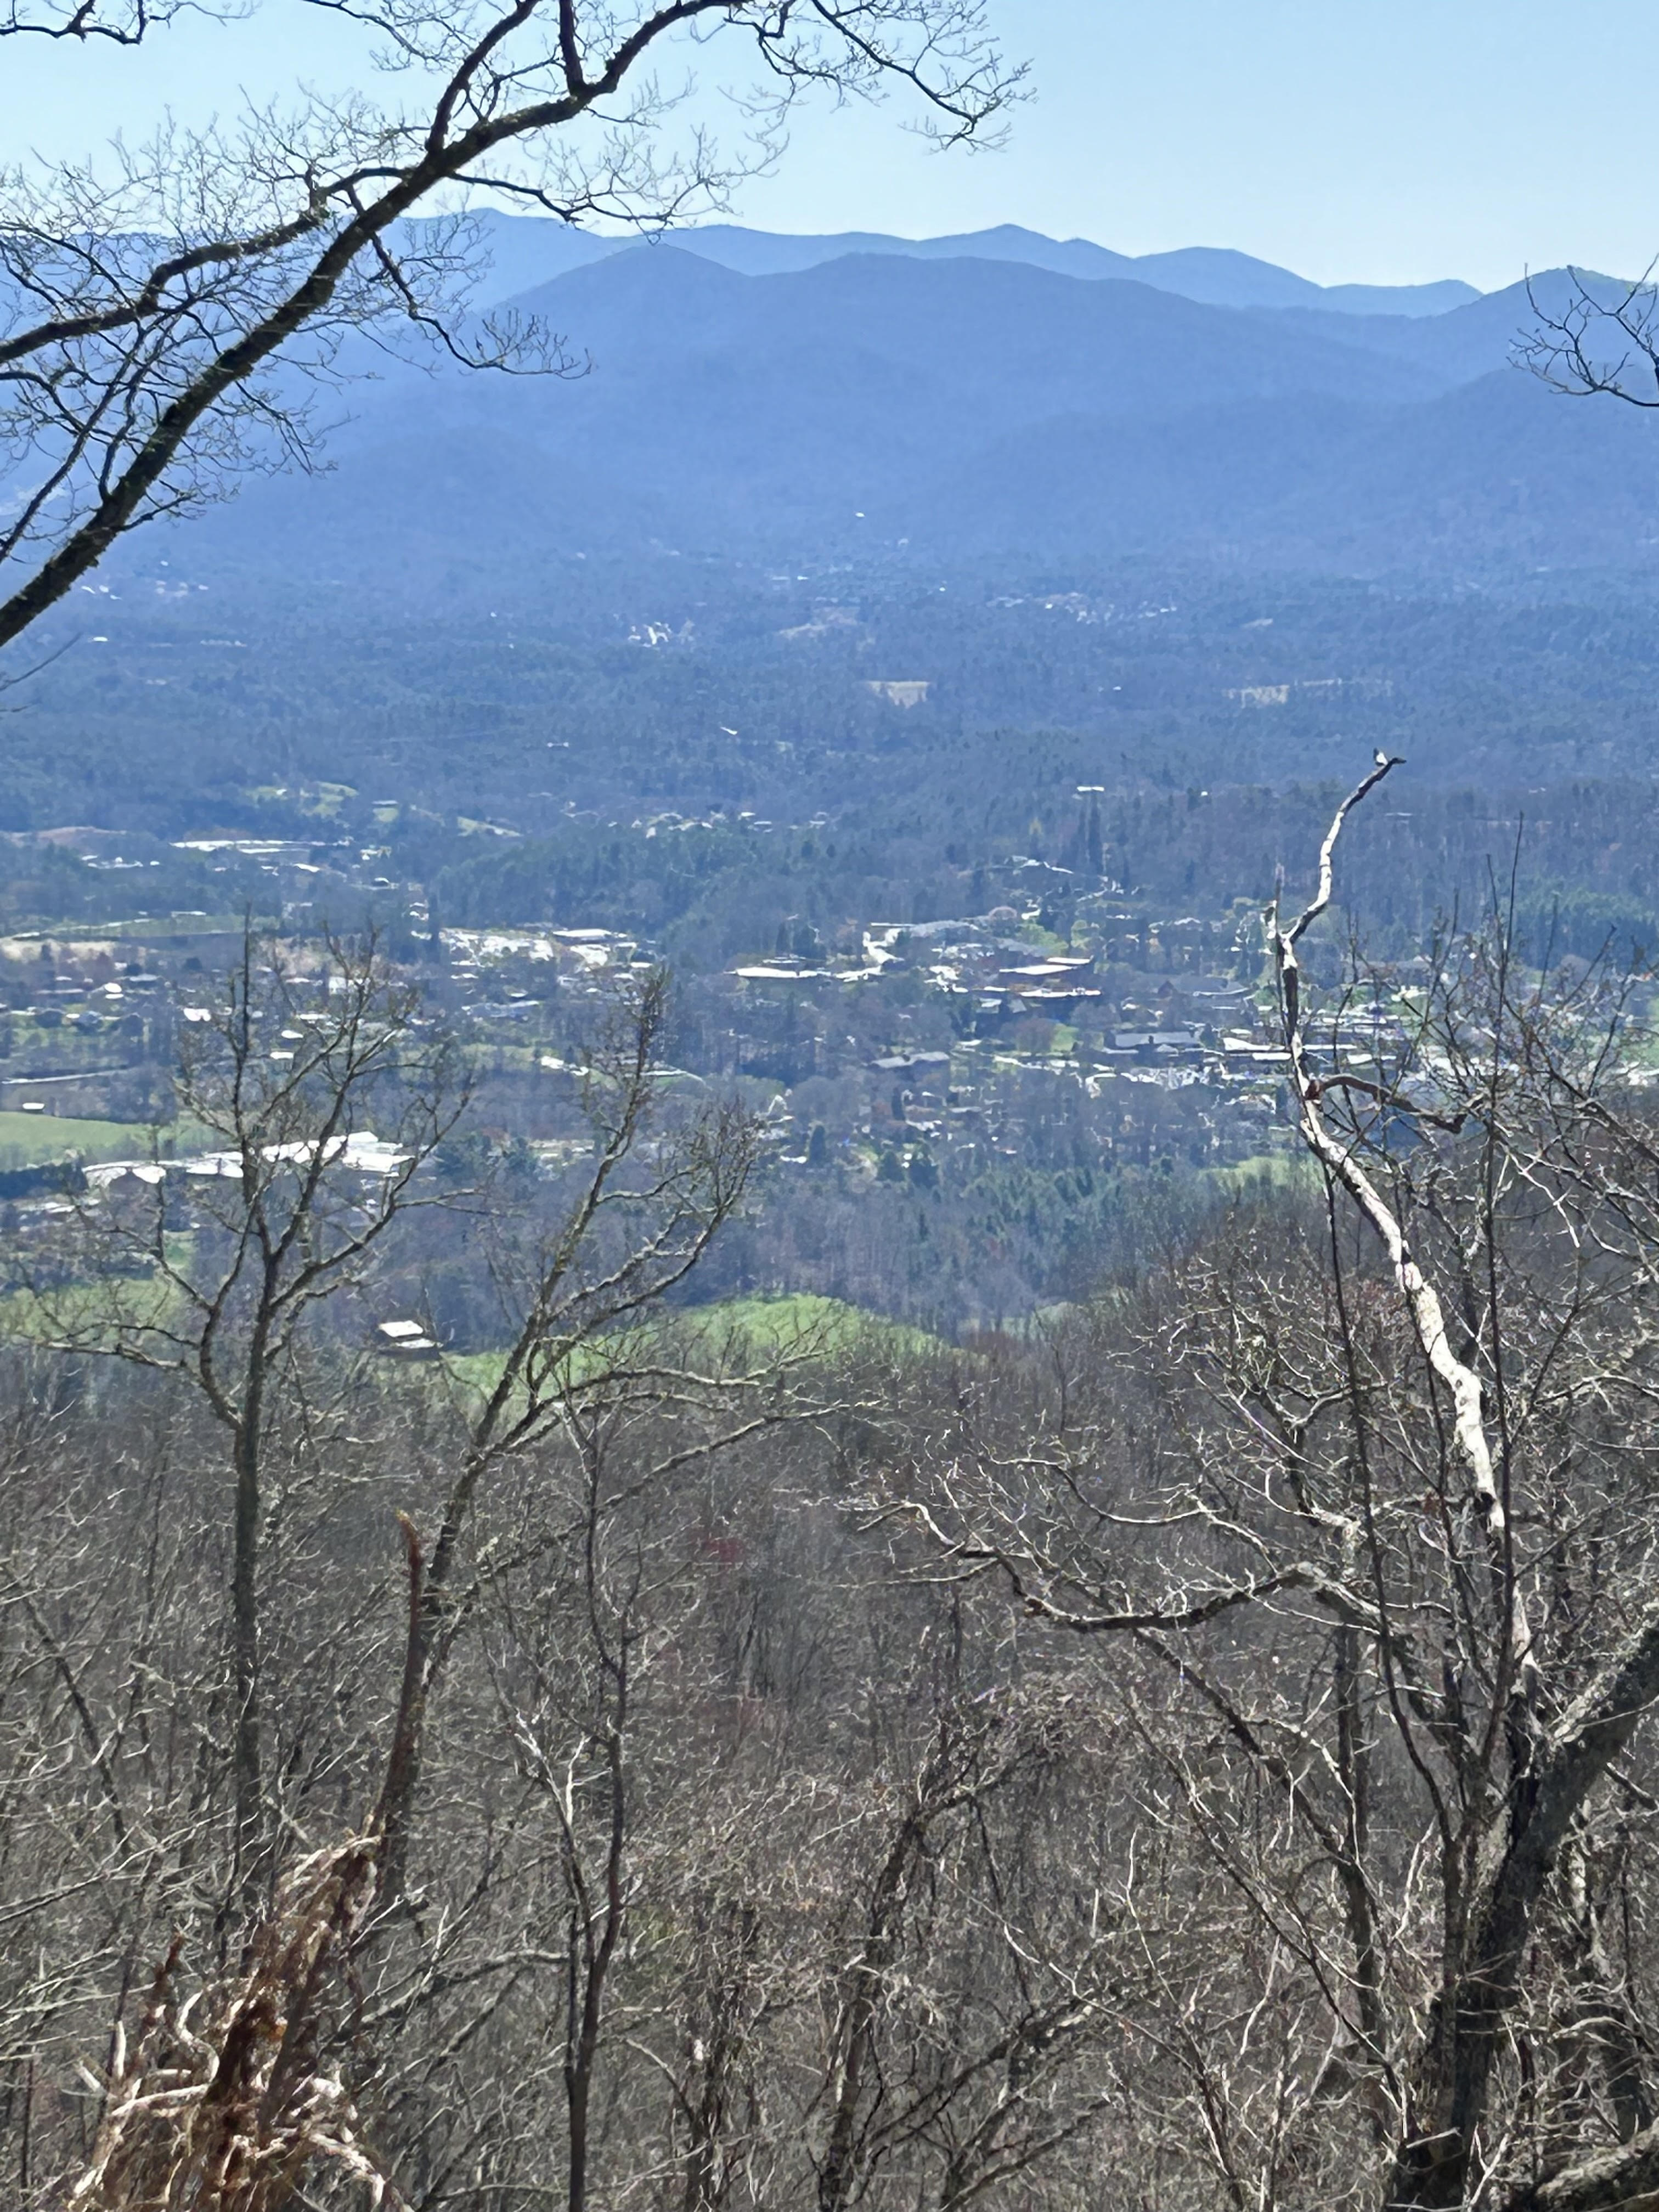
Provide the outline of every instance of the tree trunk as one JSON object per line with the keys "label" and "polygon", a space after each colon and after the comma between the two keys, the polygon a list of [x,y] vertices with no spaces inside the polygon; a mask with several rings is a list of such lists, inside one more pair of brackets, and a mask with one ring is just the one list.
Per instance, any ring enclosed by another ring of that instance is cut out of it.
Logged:
{"label": "tree trunk", "polygon": [[263,1833],[262,1770],[259,1700],[259,1632],[258,1577],[260,1501],[259,1431],[261,1389],[257,1381],[250,1388],[234,1437],[234,1466],[235,1480],[232,1604],[234,1717],[234,1852],[236,1887],[245,1904],[252,1902],[261,1871]]}

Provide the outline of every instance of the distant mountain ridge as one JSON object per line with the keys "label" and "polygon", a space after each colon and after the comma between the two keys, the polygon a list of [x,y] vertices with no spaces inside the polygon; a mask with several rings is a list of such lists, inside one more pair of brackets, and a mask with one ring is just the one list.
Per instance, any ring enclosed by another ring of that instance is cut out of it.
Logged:
{"label": "distant mountain ridge", "polygon": [[[853,255],[1016,262],[1083,280],[1127,279],[1206,304],[1237,307],[1297,307],[1356,315],[1436,316],[1481,297],[1476,289],[1458,280],[1400,286],[1346,284],[1324,288],[1292,272],[1232,249],[1195,247],[1131,258],[1080,237],[1060,241],[1012,223],[968,234],[913,240],[886,234],[856,232],[817,235],[780,234],[719,223],[665,233],[661,243],[751,277],[796,273]],[[541,219],[491,211],[482,213],[491,265],[478,290],[478,305],[489,306],[641,244],[635,236],[600,236]]]}
{"label": "distant mountain ridge", "polygon": [[370,578],[414,603],[538,596],[573,555],[660,550],[806,566],[865,561],[1206,557],[1346,574],[1522,574],[1542,566],[1659,568],[1659,425],[1628,408],[1561,398],[1509,362],[1534,307],[1566,296],[1565,271],[1426,317],[1206,304],[1123,277],[1077,277],[1008,258],[842,254],[781,275],[745,276],[678,243],[605,254],[516,298],[562,336],[587,373],[568,381],[380,365],[378,382],[352,386],[355,416],[331,441],[331,476],[254,486],[236,506],[191,524],[191,559],[331,577],[338,589]]}

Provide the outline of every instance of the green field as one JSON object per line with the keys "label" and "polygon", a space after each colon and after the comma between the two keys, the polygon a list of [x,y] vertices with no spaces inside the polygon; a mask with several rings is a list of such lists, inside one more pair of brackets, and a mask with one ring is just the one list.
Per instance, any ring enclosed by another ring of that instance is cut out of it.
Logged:
{"label": "green field", "polygon": [[921,1357],[946,1349],[942,1340],[922,1330],[825,1296],[797,1293],[756,1296],[680,1311],[675,1317],[682,1327],[711,1342],[733,1338],[751,1352],[768,1354],[796,1350],[842,1351],[863,1340],[890,1351]]}
{"label": "green field", "polygon": [[76,1157],[89,1162],[148,1157],[155,1132],[147,1125],[0,1109],[0,1170],[33,1166]]}
{"label": "green field", "polygon": [[1255,1154],[1231,1164],[1202,1170],[1203,1181],[1212,1189],[1245,1198],[1279,1188],[1310,1193],[1320,1187],[1320,1170],[1312,1156],[1299,1141],[1283,1151]]}
{"label": "green field", "polygon": [[[828,1358],[862,1342],[875,1350],[917,1358],[946,1352],[945,1342],[926,1332],[829,1297],[807,1293],[751,1297],[660,1315],[655,1326],[671,1330],[710,1359],[739,1366],[782,1355]],[[437,1366],[415,1370],[429,1376],[435,1371],[470,1393],[486,1394],[499,1378],[504,1354],[493,1351],[446,1356]],[[621,1348],[618,1339],[605,1340],[604,1349],[585,1347],[575,1355],[575,1373],[601,1368]]]}

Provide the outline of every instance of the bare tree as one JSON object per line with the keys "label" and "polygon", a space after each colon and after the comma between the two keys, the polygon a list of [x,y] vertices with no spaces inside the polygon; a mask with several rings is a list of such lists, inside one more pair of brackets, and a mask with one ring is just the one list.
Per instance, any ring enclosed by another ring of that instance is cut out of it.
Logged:
{"label": "bare tree", "polygon": [[611,1983],[639,1901],[640,1812],[635,1801],[645,1784],[635,1769],[636,1705],[652,1674],[671,1652],[694,1603],[678,1547],[662,1542],[663,1515],[619,1512],[632,1497],[657,1501],[664,1484],[635,1466],[620,1480],[611,1462],[623,1404],[568,1403],[564,1421],[577,1493],[571,1522],[551,1544],[538,1545],[539,1572],[497,1577],[501,1637],[495,1686],[517,1764],[556,1831],[557,1887],[549,1910],[562,1916],[560,2063],[566,2148],[564,2202],[569,2212],[582,2212],[589,2199]]}
{"label": "bare tree", "polygon": [[1565,296],[1547,301],[1530,280],[1527,289],[1534,325],[1516,340],[1514,357],[1553,390],[1568,396],[1612,396],[1644,409],[1659,408],[1659,301],[1651,268],[1635,282],[1625,283],[1569,269]]}
{"label": "bare tree", "polygon": [[[33,1425],[18,1438],[25,1524],[0,1555],[0,1717],[9,1756],[42,1774],[15,1808],[26,1824],[88,1832],[73,1860],[106,1894],[79,1950],[0,1990],[0,2032],[33,2052],[54,2017],[104,2011],[117,1960],[116,2044],[97,2086],[102,2132],[87,2150],[85,2202],[129,2206],[165,2172],[166,2201],[263,2205],[307,2172],[380,2176],[372,2115],[377,2086],[421,2067],[426,2013],[447,2002],[471,1914],[433,1929],[406,1885],[430,1701],[457,1655],[460,1631],[516,1554],[510,1528],[469,1553],[474,1517],[503,1503],[488,1479],[514,1465],[532,1556],[594,1564],[612,1499],[590,1490],[573,1522],[560,1463],[599,1475],[621,1421],[654,1421],[650,1455],[629,1460],[621,1498],[672,1492],[721,1446],[789,1417],[775,1390],[732,1366],[715,1340],[678,1352],[647,1322],[742,1197],[755,1152],[752,1125],[730,1109],[676,1118],[657,1078],[667,981],[653,975],[616,1012],[589,1068],[592,1159],[497,1232],[496,1275],[514,1330],[492,1383],[476,1394],[432,1369],[371,1370],[302,1322],[378,1258],[394,1218],[439,1195],[475,1237],[493,1226],[418,1168],[458,1109],[448,1048],[392,980],[336,948],[325,981],[265,975],[250,943],[217,1031],[192,1040],[180,1092],[232,1145],[183,1162],[142,1161],[87,1198],[66,1254],[72,1279],[41,1291],[60,1348],[156,1386],[185,1384],[233,1447],[232,1573],[247,1557],[245,1493],[296,1440],[320,1461],[309,1517],[332,1527],[340,1553],[299,1545],[272,1571],[269,1507],[252,1515],[258,1737],[247,1751],[241,1702],[215,1741],[211,1619],[190,1623],[206,1663],[151,1617],[115,1535],[85,1564],[86,1490],[63,1483]],[[193,1439],[176,1417],[162,1449],[167,1504],[112,1496],[123,1530],[155,1518],[159,1607],[190,1605],[215,1547],[216,1486],[179,1473]],[[401,1694],[393,1710],[380,1696],[389,1608],[374,1530],[385,1460],[403,1455],[407,1502],[435,1501],[430,1557],[406,1522],[412,1573]],[[568,1954],[584,2032],[572,2046],[570,2106],[577,2119],[599,2063],[604,1984],[623,1925],[616,1913]],[[632,1630],[625,1607],[612,1646],[607,1585],[589,1578],[589,1632],[623,1662],[621,1706],[607,1735],[623,1786]],[[228,1899],[208,1818],[222,1758],[237,1812]],[[144,2020],[134,2026],[158,1921],[178,1929]],[[377,1097],[397,1117],[372,1137],[356,1117]],[[240,1827],[250,1794],[260,1863],[252,1881]],[[216,2180],[210,2153],[228,2129],[240,2147]],[[58,2131],[23,2161],[62,2171]],[[586,1872],[586,1814],[580,1808],[570,1870]],[[45,1778],[67,1711],[79,1733]],[[257,1017],[275,994],[290,1036]],[[371,1814],[360,1795],[374,1766],[381,1778]]]}
{"label": "bare tree", "polygon": [[[372,27],[386,64],[411,87],[409,109],[313,104],[293,120],[260,111],[234,130],[191,137],[169,126],[143,149],[114,149],[108,161],[0,179],[0,449],[14,492],[0,531],[0,559],[13,580],[0,605],[0,647],[18,636],[134,526],[225,492],[248,470],[307,461],[315,447],[303,386],[335,375],[349,334],[405,331],[472,365],[503,370],[556,370],[574,365],[555,337],[526,321],[466,319],[462,311],[472,236],[464,216],[415,217],[447,195],[483,190],[571,223],[596,216],[647,228],[720,202],[745,160],[770,159],[789,106],[806,91],[869,98],[897,87],[920,101],[927,126],[945,143],[984,137],[1018,82],[987,29],[982,0],[672,0],[637,8],[604,0],[479,0],[459,9],[421,0],[316,0]],[[745,106],[760,135],[733,165],[700,130],[672,149],[666,98],[650,68],[720,39],[750,54],[756,82]],[[145,0],[58,17],[52,2],[12,27],[142,36]]]}
{"label": "bare tree", "polygon": [[[467,1084],[450,1045],[420,1017],[418,993],[394,979],[374,947],[327,944],[320,968],[249,932],[215,1018],[184,1027],[174,1097],[181,1130],[211,1149],[186,1159],[136,1161],[94,1178],[57,1256],[61,1279],[43,1281],[36,1301],[48,1341],[178,1375],[194,1387],[228,1438],[233,1483],[230,1611],[234,1711],[235,1884],[253,1885],[262,1877],[267,1818],[261,1709],[261,1554],[268,1538],[264,1458],[278,1394],[317,1309],[358,1283],[412,1194],[418,1171],[465,1108]],[[376,1138],[368,1117],[378,1113],[388,1134]]]}
{"label": "bare tree", "polygon": [[1659,1147],[1626,1072],[1632,983],[1598,967],[1575,983],[1523,969],[1504,917],[1438,962],[1389,1066],[1305,961],[1334,896],[1335,848],[1349,813],[1398,763],[1382,759],[1334,814],[1307,905],[1269,921],[1291,1097],[1324,1214],[1323,1236],[1245,1223],[1183,1265],[1124,1335],[1097,1334],[1087,1369],[1048,1399],[1023,1448],[993,1444],[964,1421],[934,1445],[932,1488],[906,1498],[963,1573],[1000,1575],[1034,1622],[1138,1651],[1166,1677],[1159,1699],[1138,1674],[1102,1686],[1140,1706],[1194,1849],[1238,1916],[1228,2000],[1254,2027],[1234,2043],[1220,2022],[1193,2033],[1194,1991],[1175,1982],[1164,2032],[1188,2063],[1217,2180],[1238,2203],[1601,2207],[1641,2201],[1656,2180],[1644,1902],[1613,1918],[1636,1808],[1650,1805],[1648,1717],[1659,1688],[1659,1620],[1649,1585],[1656,1431],[1651,1358]]}
{"label": "bare tree", "polygon": [[[406,1656],[380,1801],[361,1834],[302,1860],[288,1872],[237,1966],[215,1986],[183,1992],[183,1936],[176,1936],[156,1972],[131,2045],[118,2021],[99,2128],[90,2159],[67,2201],[90,2212],[180,2212],[205,2204],[231,2212],[283,2212],[316,2171],[348,2176],[376,2207],[400,2202],[369,2147],[349,2090],[330,2063],[330,2012],[349,2000],[349,1966],[355,1945],[378,1899],[385,1790],[394,1785],[407,1741],[416,1674]],[[412,1528],[405,1522],[410,1626],[418,1609],[422,1562]]]}
{"label": "bare tree", "polygon": [[685,1280],[745,1197],[759,1153],[758,1125],[737,1103],[717,1102],[676,1126],[662,1127],[659,1072],[671,1000],[668,975],[653,970],[617,1012],[590,1058],[584,1095],[593,1133],[593,1153],[562,1215],[544,1231],[513,1238],[498,1259],[498,1277],[511,1321],[497,1377],[467,1417],[457,1467],[441,1508],[414,1639],[422,1668],[410,1759],[387,1802],[386,1877],[393,1889],[402,1878],[419,1778],[425,1701],[441,1673],[465,1608],[456,1583],[465,1571],[465,1547],[481,1490],[497,1467],[534,1449],[584,1408],[604,1406],[618,1391],[663,1376],[653,1343],[639,1343],[629,1332]]}
{"label": "bare tree", "polygon": [[[921,2168],[927,2200],[950,2212],[1018,2179],[1093,2125],[1101,2101],[1087,2094],[1073,2106],[1054,2100],[1055,2082],[1097,2032],[1106,1992],[1087,1954],[1063,1962],[1031,1954],[1031,1930],[1013,1926],[990,1832],[1002,1797],[1036,1797],[1041,1766],[1060,1752],[1066,1720],[1063,1701],[1048,1709],[1040,1697],[946,1701],[910,1772],[884,1778],[863,1822],[874,1851],[850,1883],[840,1943],[843,1961],[823,1988],[823,2081],[812,2117],[816,2197],[821,2212],[844,2212],[878,2191],[886,2169]],[[984,1954],[954,1988],[956,1916],[963,1917],[977,1940],[1018,1962],[1006,1991]]]}
{"label": "bare tree", "polygon": [[[1510,2021],[1526,1996],[1526,1964],[1573,1832],[1659,1692],[1659,1605],[1637,1601],[1549,1680],[1540,1644],[1550,1607],[1537,1583],[1540,1556],[1516,1527],[1526,1467],[1517,1434],[1527,1398],[1546,1395],[1510,1351],[1511,1302],[1502,1282],[1505,1201],[1540,1200],[1623,1279],[1618,1287],[1579,1258],[1534,1299],[1544,1358],[1570,1371],[1573,1393],[1601,1389],[1644,1398],[1645,1321],[1635,1342],[1605,1328],[1609,1292],[1644,1304],[1654,1149],[1646,1131],[1611,1111],[1607,1080],[1624,1006],[1618,995],[1589,1034],[1513,973],[1514,949],[1500,933],[1492,949],[1482,1038],[1459,1023],[1444,1039],[1453,1103],[1480,1121],[1484,1139],[1472,1226],[1457,1258],[1486,1262],[1455,1346],[1443,1301],[1413,1250],[1400,1208],[1385,1199],[1362,1153],[1377,1117],[1334,1130],[1310,1053],[1296,945],[1332,899],[1334,853],[1347,811],[1399,763],[1382,760],[1335,815],[1321,854],[1314,898],[1273,940],[1292,1081],[1304,1140],[1330,1181],[1378,1238],[1419,1353],[1449,1407],[1450,1460],[1462,1471],[1459,1547],[1483,1686],[1480,1778],[1446,1834],[1458,1865],[1447,1902],[1439,1991],[1402,2081],[1403,2129],[1389,2185],[1389,2203],[1442,2207],[1466,2200],[1491,2133],[1491,2094]],[[1626,2141],[1623,2161],[1553,2179],[1559,2199],[1616,2203],[1659,2178],[1659,2143],[1629,2128],[1640,2109],[1626,2071],[1616,2101]],[[1389,1637],[1382,1656],[1409,1710],[1413,1659]],[[1446,1717],[1430,1698],[1418,1705],[1419,1721]],[[1589,1501],[1571,1500],[1566,1514],[1577,1521]]]}
{"label": "bare tree", "polygon": [[0,39],[33,37],[128,46],[139,45],[147,34],[187,12],[222,18],[242,10],[240,5],[213,6],[209,0],[9,0],[0,16]]}

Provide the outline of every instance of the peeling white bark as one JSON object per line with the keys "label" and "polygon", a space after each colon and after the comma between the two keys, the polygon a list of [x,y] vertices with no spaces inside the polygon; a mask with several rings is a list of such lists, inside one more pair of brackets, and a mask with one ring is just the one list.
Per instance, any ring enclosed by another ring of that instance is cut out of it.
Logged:
{"label": "peeling white bark", "polygon": [[[1438,1295],[1413,1258],[1401,1222],[1350,1146],[1330,1131],[1321,1111],[1322,1085],[1308,1064],[1297,943],[1332,902],[1335,847],[1347,815],[1400,762],[1383,759],[1339,806],[1321,848],[1317,887],[1312,900],[1289,928],[1280,928],[1276,906],[1270,921],[1292,1085],[1297,1097],[1301,1133],[1310,1151],[1347,1194],[1382,1243],[1425,1357],[1451,1396],[1455,1443],[1464,1464],[1488,1544],[1501,1558],[1507,1534],[1504,1504],[1486,1425],[1481,1382],[1477,1373],[1452,1351]],[[1511,1596],[1511,1657],[1523,1665],[1530,1655],[1531,1638],[1523,1607]]]}

